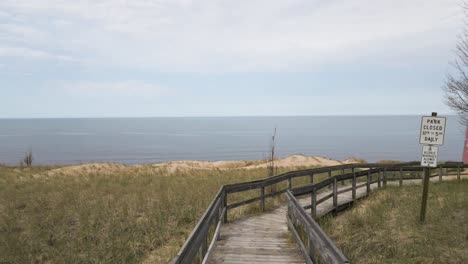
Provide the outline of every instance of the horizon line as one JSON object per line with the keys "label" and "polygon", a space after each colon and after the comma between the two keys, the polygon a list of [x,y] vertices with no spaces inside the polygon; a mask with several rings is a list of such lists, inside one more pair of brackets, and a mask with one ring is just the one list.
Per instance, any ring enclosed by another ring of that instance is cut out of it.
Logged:
{"label": "horizon line", "polygon": [[[21,119],[25,120],[30,119],[118,119],[131,118],[135,119],[154,118],[244,118],[267,117],[370,117],[401,116],[431,116],[432,111],[425,114],[362,114],[329,114],[307,115],[210,115],[188,116],[88,116],[57,117],[0,117],[0,120],[6,120]],[[457,116],[457,113],[438,113],[438,115]]]}

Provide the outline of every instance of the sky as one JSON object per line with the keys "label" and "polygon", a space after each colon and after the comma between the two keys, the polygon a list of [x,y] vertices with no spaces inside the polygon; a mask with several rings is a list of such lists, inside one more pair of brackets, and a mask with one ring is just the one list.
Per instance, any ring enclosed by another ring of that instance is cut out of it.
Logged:
{"label": "sky", "polygon": [[0,0],[0,118],[91,117],[224,116],[353,115],[416,115],[434,112],[452,113],[444,103],[442,87],[447,74],[451,71],[449,62],[455,59],[454,49],[465,22],[460,0],[319,0],[150,0]]}

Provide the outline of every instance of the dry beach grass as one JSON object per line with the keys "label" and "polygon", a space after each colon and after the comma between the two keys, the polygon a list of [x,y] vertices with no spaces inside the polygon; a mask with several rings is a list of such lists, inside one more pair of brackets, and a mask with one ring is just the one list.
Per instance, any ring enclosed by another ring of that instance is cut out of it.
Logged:
{"label": "dry beach grass", "polygon": [[[247,181],[266,177],[266,169],[262,167],[245,168],[261,165],[261,161],[250,162],[224,163],[223,167],[184,166],[174,167],[173,163],[160,164],[126,165],[111,163],[86,164],[60,167],[56,166],[10,167],[0,166],[0,263],[166,263],[177,251],[222,184]],[[255,213],[256,205],[243,207],[230,213],[230,218],[240,214]],[[298,163],[292,163],[296,166],[285,166],[291,163],[284,162],[284,166],[277,169],[279,173],[298,168]],[[314,166],[330,165],[317,163],[317,160],[339,162],[321,158],[313,158]],[[242,197],[232,196],[233,201]],[[304,166],[310,167],[312,163],[305,163]],[[241,195],[257,195],[247,193]],[[299,157],[302,161],[308,159]],[[185,162],[176,163],[195,164]]]}
{"label": "dry beach grass", "polygon": [[394,264],[413,263],[468,263],[468,179],[460,181],[453,181],[438,183],[431,183],[430,187],[426,222],[423,226],[419,222],[419,216],[421,201],[421,186],[413,184],[401,187],[389,186],[385,189],[372,193],[370,197],[362,200],[353,208],[334,218],[328,218],[321,221],[321,225],[353,263],[390,263]]}

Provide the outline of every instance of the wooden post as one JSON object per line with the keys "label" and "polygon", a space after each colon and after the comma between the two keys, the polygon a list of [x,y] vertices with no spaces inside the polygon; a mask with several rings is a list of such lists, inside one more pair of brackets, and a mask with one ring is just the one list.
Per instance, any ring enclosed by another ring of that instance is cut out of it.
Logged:
{"label": "wooden post", "polygon": [[311,174],[310,177],[310,183],[313,184],[314,182],[314,174]]}
{"label": "wooden post", "polygon": [[428,191],[429,186],[430,170],[429,168],[424,168],[424,179],[423,188],[422,201],[421,208],[420,219],[421,223],[424,223],[425,221],[426,209],[427,205]]}
{"label": "wooden post", "polygon": [[442,180],[443,170],[442,169],[442,165],[440,165],[439,168],[439,179],[440,183]]}
{"label": "wooden post", "polygon": [[387,185],[387,169],[388,168],[384,167],[383,172],[383,187],[386,187]]}
{"label": "wooden post", "polygon": [[460,164],[458,164],[457,167],[457,180],[461,180],[461,173]]}
{"label": "wooden post", "polygon": [[399,185],[402,186],[403,184],[403,168],[400,167],[399,181]]}
{"label": "wooden post", "polygon": [[208,246],[208,233],[207,233],[205,238],[203,240],[201,248],[201,258],[199,259],[204,259],[205,256],[207,252]]}
{"label": "wooden post", "polygon": [[367,179],[366,192],[368,196],[370,193],[370,186],[371,178],[370,171],[367,171]]}
{"label": "wooden post", "polygon": [[[332,176],[332,172],[330,169],[328,172],[328,178],[331,178]],[[333,188],[331,187],[333,186],[329,185],[329,189]]]}
{"label": "wooden post", "polygon": [[356,198],[356,175],[354,171],[354,167],[352,170],[353,175],[352,182],[352,196],[353,202]]}
{"label": "wooden post", "polygon": [[[341,175],[344,175],[345,173],[345,169],[343,169],[345,168],[341,169]],[[342,182],[341,180],[342,186],[345,186],[346,182],[345,184],[345,180],[343,180]]]}
{"label": "wooden post", "polygon": [[382,171],[379,171],[378,174],[378,188],[381,188],[381,177]]}
{"label": "wooden post", "polygon": [[317,263],[316,255],[314,247],[313,248],[313,243],[311,238],[309,237],[307,240],[307,247],[309,256],[311,259],[313,263]]}
{"label": "wooden post", "polygon": [[312,218],[314,218],[315,220],[316,215],[317,199],[317,192],[315,187],[314,186],[312,190],[311,203],[311,212]]}
{"label": "wooden post", "polygon": [[333,187],[333,205],[335,210],[337,207],[338,202],[337,185],[337,180],[338,179],[334,178]]}
{"label": "wooden post", "polygon": [[224,209],[223,222],[226,224],[228,222],[227,207],[227,195],[226,191],[224,191],[223,198],[223,208],[227,209],[225,211]]}
{"label": "wooden post", "polygon": [[265,206],[265,198],[264,196],[265,192],[265,188],[263,185],[260,190],[260,208],[261,212],[264,212]]}
{"label": "wooden post", "polygon": [[290,176],[288,179],[288,189],[292,189],[292,179]]}

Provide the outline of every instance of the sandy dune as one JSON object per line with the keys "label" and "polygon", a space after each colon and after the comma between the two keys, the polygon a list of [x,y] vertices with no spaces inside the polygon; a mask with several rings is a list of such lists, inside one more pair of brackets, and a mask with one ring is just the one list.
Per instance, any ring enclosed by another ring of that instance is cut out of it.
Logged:
{"label": "sandy dune", "polygon": [[[154,167],[159,167],[171,170],[176,169],[230,169],[234,168],[241,169],[246,169],[267,168],[267,161],[263,160],[241,161],[191,161],[176,161],[153,164]],[[281,168],[286,167],[293,167],[306,166],[310,167],[315,166],[331,166],[343,164],[356,163],[360,162],[359,160],[352,158],[341,161],[331,159],[319,156],[306,156],[297,154],[283,158],[275,159],[274,165]]]}
{"label": "sandy dune", "polygon": [[[119,163],[108,162],[90,163],[66,166],[48,171],[46,176],[63,175],[72,175],[82,173],[112,173],[144,168],[163,169],[169,172],[174,172],[177,170],[185,170],[198,169],[202,170],[211,169],[250,169],[267,168],[267,160],[254,160],[232,161],[205,161],[187,160],[185,161],[174,161],[151,164],[143,164],[127,165]],[[279,158],[275,160],[275,166],[279,168],[290,167],[297,167],[304,166],[308,167],[319,166],[331,166],[343,164],[356,163],[361,162],[360,160],[352,158],[341,161],[319,156],[292,155],[285,158]]]}

